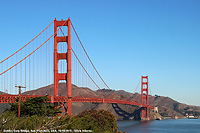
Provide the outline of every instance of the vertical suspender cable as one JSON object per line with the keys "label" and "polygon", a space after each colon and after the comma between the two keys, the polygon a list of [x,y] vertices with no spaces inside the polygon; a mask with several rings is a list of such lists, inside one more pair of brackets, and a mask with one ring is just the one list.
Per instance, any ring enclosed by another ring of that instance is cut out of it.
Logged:
{"label": "vertical suspender cable", "polygon": [[[14,68],[16,68],[15,71],[16,75],[15,73],[15,79],[16,77],[15,81],[16,83],[14,84],[18,85],[18,81],[17,72],[17,66]],[[17,53],[16,56],[16,63],[18,61],[17,58]],[[15,92],[17,95],[17,90],[15,88]]]}
{"label": "vertical suspender cable", "polygon": [[[40,85],[38,86],[42,87],[44,84],[45,77],[44,76],[44,71],[45,61],[44,57],[45,53],[44,55],[44,49],[45,45],[43,46],[42,46],[40,50],[41,50],[41,54],[40,57],[41,56],[40,62],[42,62],[38,65],[42,67],[39,67],[41,72],[39,76],[41,76],[41,80],[37,82],[40,82]],[[42,39],[41,41],[42,37],[40,37],[40,40],[39,45],[42,44]],[[44,88],[42,88],[41,93],[42,91],[42,95],[44,95]],[[43,36],[44,38],[44,33],[42,34]],[[37,53],[39,54],[40,54],[40,53]]]}
{"label": "vertical suspender cable", "polygon": [[[29,55],[29,96],[30,94],[31,82],[31,77],[30,79],[31,73],[30,68],[31,60],[30,62],[31,57]],[[30,52],[30,44],[29,46],[29,54]]]}
{"label": "vertical suspender cable", "polygon": [[[8,76],[9,72],[7,72],[6,75],[6,80],[7,84],[6,89],[8,92],[8,85],[9,87],[8,82]],[[7,69],[8,67],[8,60],[7,62]]]}
{"label": "vertical suspender cable", "polygon": [[[47,69],[48,71],[47,66],[48,61],[47,54],[48,42],[44,45],[46,45],[46,50],[45,48],[46,52],[45,51],[46,56],[45,61],[46,61],[45,66],[45,71],[46,69],[45,73],[46,77],[45,75],[45,86],[47,86],[47,77],[48,79],[47,74]],[[47,38],[47,29],[46,32],[46,36],[45,41]]]}
{"label": "vertical suspender cable", "polygon": [[[26,77],[26,58],[25,61],[25,96],[27,92],[26,91],[26,80],[27,82]],[[26,47],[25,49],[25,57],[26,55]]]}
{"label": "vertical suspender cable", "polygon": [[[20,85],[22,85],[22,63],[20,63]],[[22,58],[22,50],[21,52],[21,60]]]}
{"label": "vertical suspender cable", "polygon": [[[35,85],[35,71],[34,68],[35,70],[34,63],[34,53],[33,55],[33,93],[35,93],[34,89]],[[33,51],[34,49],[34,41],[33,43]]]}
{"label": "vertical suspender cable", "polygon": [[[0,75],[1,77],[1,90],[2,92],[4,87],[3,86],[3,75]],[[3,62],[1,66],[1,67],[3,73]]]}

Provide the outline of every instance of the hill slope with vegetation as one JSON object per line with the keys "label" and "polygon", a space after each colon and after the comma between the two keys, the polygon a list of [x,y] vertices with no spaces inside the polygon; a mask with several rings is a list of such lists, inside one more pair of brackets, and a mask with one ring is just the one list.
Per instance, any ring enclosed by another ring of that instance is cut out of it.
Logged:
{"label": "hill slope with vegetation", "polygon": [[2,132],[7,131],[15,132],[27,131],[38,132],[43,131],[41,132],[64,131],[64,133],[67,129],[69,131],[82,130],[80,131],[86,130],[89,132],[95,132],[114,133],[118,132],[117,129],[118,129],[115,116],[111,113],[109,111],[103,110],[98,110],[100,111],[94,110],[84,111],[75,116],[68,116],[67,113],[65,117],[61,117],[61,112],[52,104],[47,104],[46,101],[49,100],[47,97],[35,97],[37,98],[32,98],[28,99],[24,102],[20,101],[22,102],[22,106],[21,116],[23,116],[19,118],[17,117],[18,111],[18,103],[11,104],[11,108],[7,110],[3,113],[0,116],[0,129]]}
{"label": "hill slope with vegetation", "polygon": [[[165,97],[156,95],[154,96],[149,96],[151,106],[157,106],[159,111],[160,115],[164,117],[173,117],[177,116],[179,117],[183,117],[187,114],[192,114],[198,116],[200,116],[200,107],[198,106],[193,106],[184,104],[174,100],[168,97]],[[75,115],[85,110],[96,109],[94,110],[99,110],[104,109],[109,111],[116,116],[117,119],[120,120],[128,119],[133,117],[137,117],[139,108],[140,107],[128,105],[114,104],[109,104],[89,103],[72,103],[72,111],[74,115]],[[72,85],[72,94],[77,96],[84,97],[84,96],[91,97],[97,97],[103,93],[101,90],[94,91],[86,87],[78,87],[74,85]],[[121,90],[117,91],[113,90],[115,94],[114,96],[112,91],[107,89],[103,89],[104,92],[112,98],[116,98],[125,99],[131,96],[130,99],[135,99],[133,100],[139,102],[141,101],[141,97],[139,94],[137,97],[137,93],[132,94],[123,90]],[[34,94],[38,94],[49,95],[53,94],[53,85],[49,85],[38,89],[34,91],[30,91],[23,93],[23,95],[28,94],[32,95]],[[59,87],[59,95],[66,95],[66,84],[60,82]],[[9,104],[0,104],[0,111],[2,111],[9,107]],[[151,117],[154,118],[154,116]]]}

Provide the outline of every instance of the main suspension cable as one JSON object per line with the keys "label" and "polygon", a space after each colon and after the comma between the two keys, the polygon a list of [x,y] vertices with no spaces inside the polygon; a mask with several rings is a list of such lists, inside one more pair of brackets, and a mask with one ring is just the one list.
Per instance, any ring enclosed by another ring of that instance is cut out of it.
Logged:
{"label": "main suspension cable", "polygon": [[114,93],[112,89],[111,89],[110,88],[106,83],[101,76],[92,62],[84,47],[75,29],[72,23],[71,24],[71,25],[80,43],[83,49],[91,64],[98,75],[102,81],[106,86],[109,90],[111,90],[111,92],[115,95],[117,95],[119,97],[118,95]]}
{"label": "main suspension cable", "polygon": [[14,55],[20,51],[28,45],[33,41],[45,31],[54,21],[52,21],[47,27],[34,38],[28,43],[18,50],[5,59],[2,61],[0,63],[2,63]]}

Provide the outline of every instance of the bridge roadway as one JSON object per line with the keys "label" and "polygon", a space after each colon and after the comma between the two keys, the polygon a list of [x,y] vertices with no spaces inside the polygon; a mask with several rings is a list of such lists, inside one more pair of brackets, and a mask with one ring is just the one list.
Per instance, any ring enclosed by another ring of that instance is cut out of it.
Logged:
{"label": "bridge roadway", "polygon": [[[118,104],[135,105],[141,107],[147,107],[147,105],[136,102],[134,102],[123,100],[110,99],[102,98],[95,98],[79,97],[72,97],[72,102],[84,102],[101,103],[114,103]],[[18,95],[12,95],[6,94],[8,95],[2,95],[1,93],[0,98],[0,103],[15,103],[17,98],[18,97],[20,96]],[[69,98],[70,97],[64,96],[49,96],[47,97],[51,100],[49,102],[53,103],[56,102],[67,102]],[[30,98],[39,97],[46,96],[44,95],[21,95],[21,100],[24,101],[27,99],[25,98]],[[154,107],[150,106],[149,107],[149,108],[154,109]]]}

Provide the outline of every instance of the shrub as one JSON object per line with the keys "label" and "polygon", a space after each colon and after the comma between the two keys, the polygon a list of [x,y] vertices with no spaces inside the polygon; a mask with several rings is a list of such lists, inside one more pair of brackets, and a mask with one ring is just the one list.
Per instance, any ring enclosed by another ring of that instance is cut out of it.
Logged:
{"label": "shrub", "polygon": [[103,110],[98,110],[100,111],[94,110],[90,110],[88,111],[84,111],[76,116],[72,119],[72,129],[77,129],[92,130],[94,132],[117,132],[118,126],[117,128],[116,118],[111,112]]}

